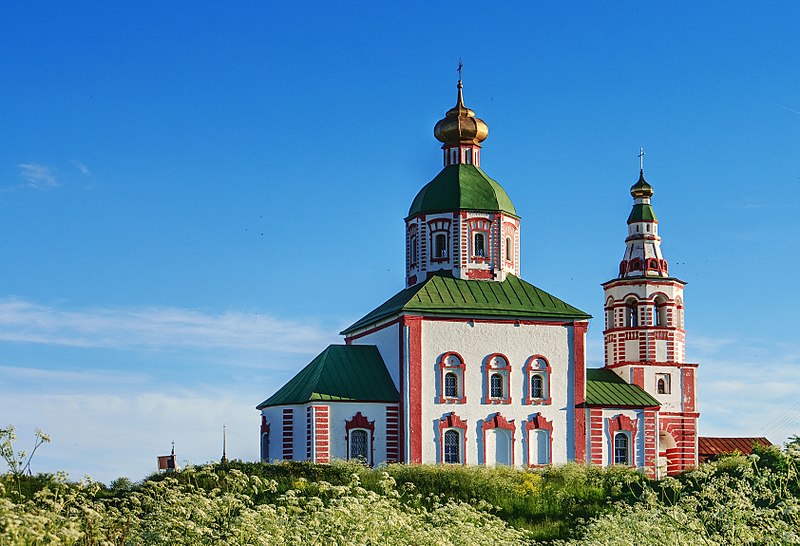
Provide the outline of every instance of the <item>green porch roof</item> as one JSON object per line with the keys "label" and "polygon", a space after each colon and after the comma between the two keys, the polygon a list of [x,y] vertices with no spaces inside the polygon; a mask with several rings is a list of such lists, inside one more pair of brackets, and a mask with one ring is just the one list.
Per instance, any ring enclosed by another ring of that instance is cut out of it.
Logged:
{"label": "green porch roof", "polygon": [[591,369],[586,369],[586,404],[590,406],[619,407],[647,407],[660,406],[661,403],[638,386],[627,383],[614,372],[607,369]]}
{"label": "green porch roof", "polygon": [[399,402],[399,394],[389,374],[377,347],[370,345],[330,345],[272,396],[257,406],[257,410],[276,405],[299,404],[315,401]]}
{"label": "green porch roof", "polygon": [[516,211],[510,199],[504,189],[481,169],[473,165],[461,164],[454,164],[446,167],[430,182],[421,189],[413,201],[409,211],[408,218],[420,214],[459,210],[474,210],[498,212],[503,212],[516,216]]}
{"label": "green porch roof", "polygon": [[591,316],[521,279],[509,274],[505,281],[463,280],[454,278],[448,274],[436,274],[425,281],[401,291],[342,332],[343,336],[386,318],[404,312],[426,313],[478,317],[532,318],[566,320],[588,320]]}

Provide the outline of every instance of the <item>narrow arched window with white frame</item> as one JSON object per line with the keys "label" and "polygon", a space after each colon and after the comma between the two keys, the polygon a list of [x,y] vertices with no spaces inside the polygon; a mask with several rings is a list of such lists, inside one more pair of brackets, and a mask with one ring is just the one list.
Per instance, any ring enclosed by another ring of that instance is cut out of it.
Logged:
{"label": "narrow arched window with white frame", "polygon": [[543,377],[539,374],[534,374],[531,378],[531,399],[543,399],[545,396],[544,385],[544,381]]}
{"label": "narrow arched window with white frame", "polygon": [[449,429],[444,431],[444,439],[443,443],[444,451],[444,462],[448,464],[458,464],[462,463],[461,443],[462,443],[460,431],[455,429]]}
{"label": "narrow arched window with white frame", "polygon": [[358,428],[349,430],[350,437],[349,442],[349,450],[348,459],[353,460],[360,460],[370,464],[369,450],[370,444],[370,430]]}
{"label": "narrow arched window with white frame", "polygon": [[628,432],[617,432],[614,436],[614,465],[630,465],[631,463],[630,437]]}
{"label": "narrow arched window with white frame", "polygon": [[261,440],[261,461],[269,461],[269,432],[263,432]]}
{"label": "narrow arched window with white frame", "polygon": [[542,405],[551,405],[550,386],[551,367],[547,359],[541,355],[533,355],[527,359],[524,368],[527,386],[524,389],[524,395],[523,400],[525,404]]}
{"label": "narrow arched window with white frame", "polygon": [[660,373],[656,375],[656,390],[657,394],[671,394],[671,377],[669,373]]}
{"label": "narrow arched window with white frame", "polygon": [[473,255],[477,257],[485,257],[486,253],[485,234],[482,232],[476,232],[473,237]]}
{"label": "narrow arched window with white frame", "polygon": [[490,397],[493,399],[504,399],[504,385],[503,376],[499,373],[492,373],[490,380]]}
{"label": "narrow arched window with white frame", "polygon": [[444,379],[444,389],[446,398],[459,398],[458,376],[453,372],[446,372]]}
{"label": "narrow arched window with white frame", "polygon": [[484,396],[485,398],[484,403],[495,404],[507,404],[511,402],[510,389],[509,390],[511,368],[507,357],[499,353],[493,353],[485,358],[484,369],[484,378],[485,384]]}
{"label": "narrow arched window with white frame", "polygon": [[466,403],[466,399],[464,385],[464,380],[465,366],[463,358],[457,352],[449,352],[442,355],[438,361],[438,373],[437,388],[439,399],[439,403],[450,404],[461,404]]}
{"label": "narrow arched window with white frame", "polygon": [[447,235],[444,233],[436,233],[434,236],[434,258],[442,259],[447,257]]}

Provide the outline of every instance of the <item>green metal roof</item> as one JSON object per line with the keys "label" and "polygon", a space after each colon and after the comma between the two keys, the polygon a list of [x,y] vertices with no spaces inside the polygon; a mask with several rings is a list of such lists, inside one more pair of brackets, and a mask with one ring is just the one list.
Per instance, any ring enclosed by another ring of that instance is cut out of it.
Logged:
{"label": "green metal roof", "polygon": [[627,221],[627,223],[638,222],[642,221],[657,222],[657,218],[651,205],[649,204],[634,204],[631,212]]}
{"label": "green metal roof", "polygon": [[510,199],[499,183],[488,177],[484,171],[473,165],[458,164],[447,166],[430,182],[421,189],[413,201],[409,211],[408,218],[419,214],[457,210],[501,211],[516,216],[516,211]]}
{"label": "green metal roof", "polygon": [[661,406],[660,402],[646,392],[638,386],[627,383],[614,372],[607,369],[591,369],[586,369],[586,404],[590,406],[619,407],[646,407]]}
{"label": "green metal roof", "polygon": [[521,279],[509,274],[505,281],[463,280],[454,278],[448,274],[436,274],[423,282],[401,291],[348,328],[341,332],[344,335],[388,317],[405,312],[431,313],[448,315],[579,320],[588,320],[591,316]]}
{"label": "green metal roof", "polygon": [[399,402],[399,394],[389,374],[377,347],[370,345],[330,345],[272,396],[257,406],[257,410],[270,406],[293,404],[300,404],[313,401]]}

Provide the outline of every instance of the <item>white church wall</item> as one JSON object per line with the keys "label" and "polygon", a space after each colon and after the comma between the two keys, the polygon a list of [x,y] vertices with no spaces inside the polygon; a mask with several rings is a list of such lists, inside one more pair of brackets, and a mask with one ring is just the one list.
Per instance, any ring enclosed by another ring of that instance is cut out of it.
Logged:
{"label": "white church wall", "polygon": [[[646,366],[644,372],[645,390],[649,393],[661,403],[661,411],[672,412],[678,412],[682,411],[682,396],[681,373],[679,368],[672,366]],[[658,378],[664,376],[668,377],[669,387],[669,393],[658,393],[657,388]]]}
{"label": "white church wall", "polygon": [[[422,462],[437,463],[440,418],[452,411],[467,423],[466,459],[468,464],[484,463],[484,443],[480,423],[498,412],[508,421],[514,420],[514,463],[523,466],[528,460],[528,444],[524,441],[524,423],[538,412],[552,423],[552,463],[564,464],[574,448],[574,400],[572,396],[573,357],[571,328],[558,325],[498,323],[475,321],[472,326],[467,320],[426,320],[422,324]],[[465,364],[464,387],[467,399],[466,403],[439,403],[439,359],[447,352],[456,352],[462,356]],[[511,368],[509,383],[510,403],[485,403],[486,375],[484,371],[486,358],[498,352],[507,358]],[[534,355],[545,356],[551,368],[549,389],[551,405],[525,404],[526,362]]]}
{"label": "white church wall", "polygon": [[386,408],[390,404],[371,403],[329,402],[330,412],[329,431],[331,459],[348,459],[346,422],[352,420],[358,411],[369,421],[374,423],[374,431],[372,438],[373,457],[372,464],[377,465],[386,461]]}
{"label": "white church wall", "polygon": [[[348,459],[346,422],[351,421],[359,411],[374,427],[374,431],[370,431],[372,446],[373,464],[377,465],[387,460],[386,421],[387,407],[397,404],[324,401],[316,401],[298,405],[271,406],[262,410],[262,415],[267,419],[270,429],[269,449],[264,461],[278,461],[284,459],[284,422],[285,412],[291,411],[292,419],[291,440],[292,450],[289,459],[297,461],[308,460],[308,408],[312,406],[328,407],[328,418],[327,443],[330,459]],[[326,444],[323,436],[321,444]]]}
{"label": "white church wall", "polygon": [[378,349],[385,363],[396,388],[400,389],[400,379],[399,324],[395,323],[377,327],[380,329],[374,330],[367,334],[350,341],[354,345],[375,345]]}
{"label": "white church wall", "polygon": [[306,456],[306,405],[285,405],[283,406],[272,406],[262,409],[261,413],[266,419],[269,426],[269,449],[265,460],[274,461],[284,459],[284,427],[286,412],[290,412],[292,428],[291,433],[291,458],[295,460],[304,460]]}

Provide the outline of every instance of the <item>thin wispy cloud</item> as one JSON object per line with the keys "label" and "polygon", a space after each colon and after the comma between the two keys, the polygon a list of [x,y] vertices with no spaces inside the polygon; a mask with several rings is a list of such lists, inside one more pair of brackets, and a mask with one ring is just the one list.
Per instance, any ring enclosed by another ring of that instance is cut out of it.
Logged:
{"label": "thin wispy cloud", "polygon": [[[198,464],[219,459],[222,449],[222,424],[227,424],[228,456],[252,461],[258,458],[259,439],[258,435],[259,417],[254,405],[261,399],[254,393],[223,389],[191,388],[164,390],[138,390],[127,392],[79,392],[71,393],[40,391],[36,393],[15,391],[0,386],[0,413],[3,425],[13,423],[16,427],[21,448],[31,445],[33,431],[39,427],[52,437],[52,443],[38,451],[33,472],[67,471],[74,480],[89,475],[106,483],[120,476],[128,476],[136,481],[155,471],[156,456],[168,453],[174,440],[179,463],[183,466],[187,460]],[[31,396],[39,397],[35,412],[31,410]]]}
{"label": "thin wispy cloud", "polygon": [[313,324],[261,314],[236,312],[208,313],[196,310],[170,307],[101,307],[78,309],[65,309],[14,299],[0,302],[0,341],[90,348],[141,349],[157,350],[177,348],[222,349],[254,349],[299,354],[315,354],[334,339],[333,333]]}
{"label": "thin wispy cloud", "polygon": [[797,386],[800,382],[800,347],[791,343],[774,344],[763,340],[749,338],[716,340],[702,337],[692,338],[695,354],[688,359],[699,362],[698,377],[698,397],[701,415],[700,423],[701,435],[740,436],[767,436],[774,442],[782,443],[789,435],[800,433],[800,410],[785,415],[787,408],[791,408],[797,401]]}
{"label": "thin wispy cloud", "polygon": [[779,107],[796,114],[800,115],[800,111],[794,109],[781,105],[779,105]]}
{"label": "thin wispy cloud", "polygon": [[88,167],[82,162],[73,158],[70,162],[82,175],[91,177],[92,173]]}
{"label": "thin wispy cloud", "polygon": [[18,173],[25,181],[25,186],[36,189],[44,189],[58,187],[59,183],[54,171],[51,167],[37,163],[25,163],[17,165]]}
{"label": "thin wispy cloud", "polygon": [[145,375],[125,372],[116,372],[89,370],[78,371],[72,370],[55,370],[36,367],[4,365],[0,365],[0,374],[9,381],[16,380],[30,380],[46,383],[72,383],[77,384],[84,388],[98,384],[119,384],[129,386],[134,383],[142,383],[148,379]]}

